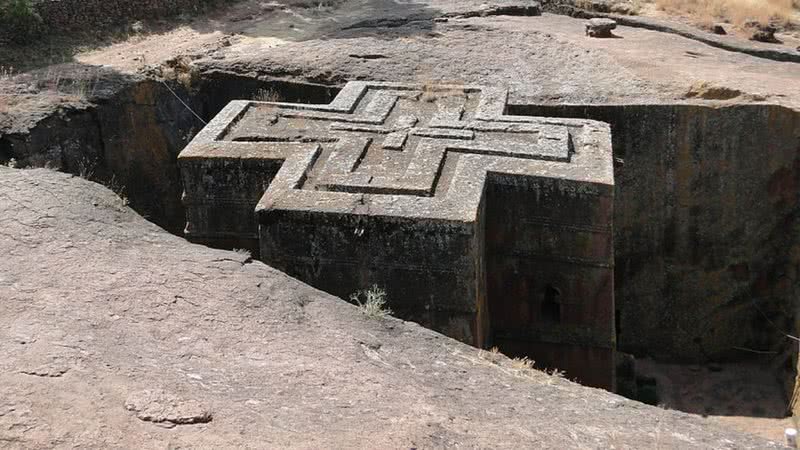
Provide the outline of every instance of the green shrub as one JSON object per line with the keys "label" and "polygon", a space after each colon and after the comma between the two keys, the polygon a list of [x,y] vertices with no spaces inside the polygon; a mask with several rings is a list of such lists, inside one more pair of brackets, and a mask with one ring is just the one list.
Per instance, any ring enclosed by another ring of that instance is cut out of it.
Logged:
{"label": "green shrub", "polygon": [[14,41],[18,43],[28,43],[42,31],[42,20],[35,8],[32,0],[0,0],[0,28]]}

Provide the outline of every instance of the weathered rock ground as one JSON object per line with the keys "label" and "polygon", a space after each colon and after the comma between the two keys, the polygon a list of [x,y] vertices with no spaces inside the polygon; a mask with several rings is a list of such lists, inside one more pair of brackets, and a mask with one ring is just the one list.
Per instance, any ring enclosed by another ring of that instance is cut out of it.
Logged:
{"label": "weathered rock ground", "polygon": [[[594,119],[615,121],[615,147],[628,149],[620,179],[628,212],[622,222],[648,231],[625,240],[629,249],[648,248],[617,267],[619,273],[660,264],[658,271],[639,270],[637,278],[625,277],[633,291],[664,285],[664,291],[631,297],[635,306],[621,322],[653,330],[636,348],[683,349],[690,358],[729,343],[701,325],[723,318],[728,331],[763,331],[753,348],[771,350],[779,338],[750,307],[752,296],[770,303],[770,294],[785,299],[796,286],[796,267],[783,260],[798,257],[793,229],[799,168],[793,148],[800,148],[800,71],[796,63],[776,61],[713,47],[688,37],[623,25],[614,30],[619,39],[589,39],[584,36],[584,21],[558,15],[464,17],[482,9],[480,2],[431,1],[408,4],[382,0],[325,3],[291,2],[269,5],[249,0],[178,26],[145,24],[145,31],[112,45],[70,54],[67,65],[48,66],[14,76],[0,76],[0,159],[16,158],[27,164],[44,164],[103,180],[123,191],[137,211],[176,233],[183,223],[173,158],[202,124],[153,76],[161,77],[206,120],[230,99],[257,95],[259,89],[276,87],[285,100],[328,101],[332,88],[352,79],[497,84],[511,88],[510,103],[520,105],[596,105],[596,109],[565,108],[564,115],[587,114]],[[125,431],[152,430],[150,424],[118,425],[133,416],[202,418],[208,406],[191,395],[191,386],[163,387],[177,377],[173,372],[158,386],[115,374],[115,380],[88,398],[58,388],[62,406],[74,399],[80,405],[70,417],[96,417],[114,409],[99,399],[116,391],[115,406],[122,409],[103,423],[123,446]],[[162,275],[134,272],[146,286],[133,285],[127,277],[83,268],[85,281],[94,274],[113,291],[105,308],[128,309],[144,291],[143,317],[161,318],[159,308],[195,308],[187,305],[150,307],[171,299],[149,297],[179,264],[153,249],[143,256],[138,249],[112,246],[120,265],[132,254]],[[65,442],[102,442],[104,432],[58,425],[53,412],[44,412],[42,396],[54,392],[52,382],[71,376],[44,377],[20,374],[14,365],[13,375],[29,382],[8,387],[15,414],[27,417],[9,429],[20,430],[39,422],[39,440],[61,435]],[[50,273],[64,262],[49,257],[33,258],[25,245],[57,246],[29,240],[10,244],[18,255],[1,261],[8,266],[32,267],[28,295],[50,297],[60,292],[47,287],[37,293],[38,273]],[[221,341],[230,339],[260,348],[264,345],[243,327],[242,335],[215,338],[220,353],[208,360],[207,370],[225,371],[230,386],[237,375],[226,367]],[[280,412],[273,426],[294,429],[284,421],[301,415],[307,420],[319,420],[327,402],[316,408],[300,401],[301,411]],[[49,323],[37,314],[61,314],[42,299],[34,308],[14,307],[30,321]],[[114,360],[136,378],[136,351],[114,348]],[[33,361],[24,371],[57,375],[65,364]],[[778,302],[763,308],[793,321],[794,303]],[[204,319],[193,333],[211,333],[234,326]],[[675,333],[670,313],[686,313],[694,325]],[[177,279],[205,277],[203,258]],[[708,283],[723,287],[701,298],[688,294]],[[559,434],[542,446],[582,445]],[[586,407],[586,401],[565,405],[562,398],[539,409]],[[188,443],[217,420],[216,415],[210,424],[190,425]],[[175,408],[140,400],[183,398]],[[295,407],[286,397],[277,397],[266,408]],[[668,253],[669,235],[678,238],[678,250],[662,259],[659,252]],[[776,420],[764,434],[779,437],[784,423]],[[600,435],[615,434],[616,422],[598,425]],[[770,45],[740,42],[729,36],[725,42],[770,50]],[[294,440],[296,445],[313,447],[336,441]],[[261,375],[241,375],[242,385],[261,383]],[[277,323],[262,340],[282,340]],[[152,340],[169,334],[186,321],[153,333]],[[112,342],[124,342],[125,327],[115,327]],[[600,415],[587,409],[584,424],[596,424]],[[123,229],[128,219],[112,226],[124,236],[140,236]],[[230,407],[243,418],[252,404]],[[422,440],[421,447],[447,445],[447,441]],[[452,440],[483,445],[470,434]],[[524,427],[509,436],[509,443],[531,430]],[[216,251],[187,246],[202,255],[220,255]],[[502,436],[504,427],[494,422],[485,426]],[[162,362],[145,350],[145,365]],[[80,292],[92,299],[94,289],[85,283]],[[235,278],[226,285],[230,295],[238,293]],[[337,349],[314,349],[302,364],[323,352]],[[401,440],[386,440],[388,446],[412,445]],[[21,217],[3,213],[0,220],[13,222]],[[342,422],[326,425],[348,434]],[[542,423],[535,433],[549,431],[551,424]],[[733,285],[737,297],[720,293]],[[706,310],[683,310],[688,305],[701,305]],[[54,353],[59,361],[75,355]],[[339,378],[337,387],[352,386]],[[49,345],[39,354],[49,358]],[[410,434],[392,431],[391,438]],[[437,386],[423,389],[432,396]],[[86,328],[100,319],[87,319]],[[309,342],[328,342],[318,336]],[[769,368],[778,378],[784,372]],[[701,439],[699,445],[717,446]]]}
{"label": "weathered rock ground", "polygon": [[122,205],[120,198],[103,186],[49,170],[18,170],[1,167],[0,176],[0,324],[0,445],[11,448],[76,447],[91,448],[265,447],[322,448],[769,448],[777,445],[723,428],[688,414],[656,408],[523,368],[503,356],[479,351],[411,323],[393,319],[370,319],[346,302],[310,288],[242,254],[193,245],[156,227]]}

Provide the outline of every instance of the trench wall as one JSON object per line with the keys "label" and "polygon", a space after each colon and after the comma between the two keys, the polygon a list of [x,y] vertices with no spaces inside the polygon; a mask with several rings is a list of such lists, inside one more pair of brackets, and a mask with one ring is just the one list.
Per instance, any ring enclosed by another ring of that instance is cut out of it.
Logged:
{"label": "trench wall", "polygon": [[[94,104],[88,108],[65,109],[44,119],[25,131],[0,134],[0,162],[13,157],[21,167],[49,167],[80,175],[106,184],[125,197],[138,213],[170,232],[181,234],[186,220],[184,207],[181,201],[182,187],[177,162],[177,155],[204,125],[162,83],[151,80],[129,81],[111,95],[93,100]],[[232,99],[250,98],[262,92],[284,101],[326,103],[335,96],[337,89],[275,81],[261,81],[253,78],[211,73],[191,87],[172,83],[171,89],[198,114],[207,120],[214,116]]]}
{"label": "trench wall", "polygon": [[[615,291],[617,310],[617,343],[621,351],[679,361],[736,360],[749,356],[743,349],[783,351],[787,370],[794,367],[793,352],[781,331],[793,332],[798,293],[798,189],[800,185],[800,113],[775,105],[716,105],[651,105],[559,106],[509,105],[510,114],[583,117],[611,123],[615,153],[620,163],[616,169],[615,212]],[[176,156],[201,125],[160,83],[146,81],[132,84],[93,108],[65,112],[49,117],[25,134],[0,136],[0,156],[13,157],[21,162],[51,162],[57,167],[77,174],[86,160],[95,160],[95,177],[122,185],[132,207],[159,225],[179,234],[185,221]],[[274,90],[282,100],[325,103],[335,96],[336,88],[254,80],[250,78],[210,73],[191,91],[177,90],[178,94],[205,118],[211,117],[232,98],[250,98],[261,89]]]}
{"label": "trench wall", "polygon": [[99,100],[93,107],[61,111],[39,122],[30,131],[0,136],[6,157],[13,157],[21,167],[44,166],[69,172],[102,182],[127,199],[132,207],[145,217],[172,232],[178,233],[183,229],[184,213],[180,200],[181,187],[176,161],[178,153],[203,125],[174,97],[159,82],[143,81],[129,84],[109,99]]}
{"label": "trench wall", "polygon": [[698,105],[563,106],[511,106],[509,113],[518,114],[590,118],[611,123],[615,158],[615,280],[618,317],[618,346],[623,351],[675,361],[703,361],[747,358],[746,349],[784,352],[786,369],[794,367],[792,347],[782,332],[796,329],[793,321],[798,295],[798,178],[800,174],[800,112],[774,105],[736,105],[719,107]]}

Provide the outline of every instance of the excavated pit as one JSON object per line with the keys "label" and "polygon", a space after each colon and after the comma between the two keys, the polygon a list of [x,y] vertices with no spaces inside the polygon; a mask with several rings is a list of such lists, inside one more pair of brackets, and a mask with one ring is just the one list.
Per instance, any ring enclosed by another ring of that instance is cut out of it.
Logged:
{"label": "excavated pit", "polygon": [[[797,329],[795,313],[798,284],[798,184],[800,173],[800,113],[780,106],[764,104],[732,105],[699,104],[605,105],[517,105],[511,102],[508,114],[595,119],[611,123],[615,158],[615,280],[617,343],[621,353],[617,388],[622,395],[702,414],[783,417],[787,412],[794,387],[797,350],[790,337]],[[332,86],[261,80],[223,73],[206,73],[189,88],[176,83],[170,84],[180,101],[160,82],[149,80],[132,82],[93,106],[52,115],[27,132],[0,137],[0,160],[14,158],[20,166],[46,164],[111,185],[141,214],[174,234],[181,234],[184,222],[177,154],[204,125],[189,108],[207,122],[232,99],[255,98],[306,103],[328,103],[339,90]],[[689,396],[695,403],[676,401]]]}

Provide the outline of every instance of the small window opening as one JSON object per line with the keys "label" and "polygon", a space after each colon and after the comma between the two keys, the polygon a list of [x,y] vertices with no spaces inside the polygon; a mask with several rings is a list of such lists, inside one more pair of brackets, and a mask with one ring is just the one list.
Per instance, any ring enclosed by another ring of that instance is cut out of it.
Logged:
{"label": "small window opening", "polygon": [[560,298],[561,294],[560,290],[548,284],[545,288],[544,293],[544,299],[541,305],[541,311],[543,320],[547,322],[559,323],[561,320]]}

